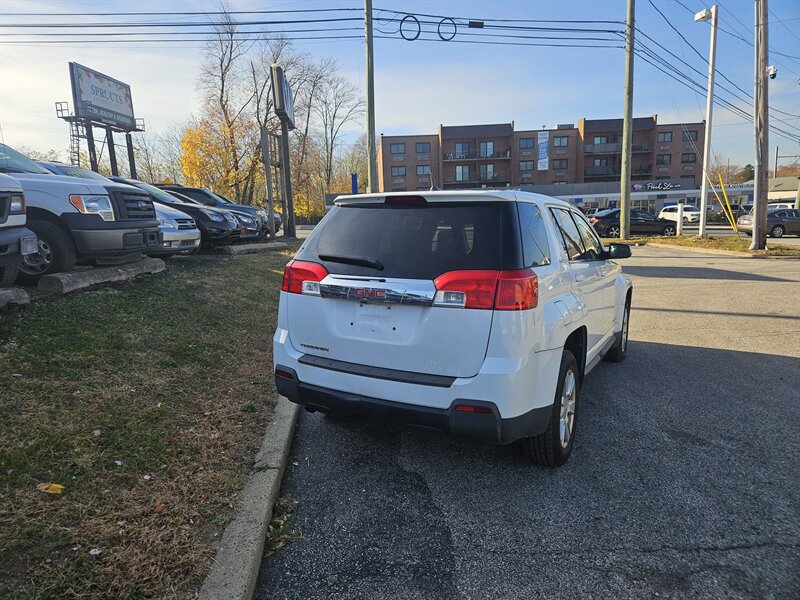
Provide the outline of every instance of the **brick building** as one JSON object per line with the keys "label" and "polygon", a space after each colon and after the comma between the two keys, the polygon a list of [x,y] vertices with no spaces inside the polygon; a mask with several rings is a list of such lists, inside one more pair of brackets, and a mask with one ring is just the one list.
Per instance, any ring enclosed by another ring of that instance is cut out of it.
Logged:
{"label": "brick building", "polygon": [[[517,131],[512,123],[457,126],[440,126],[437,134],[401,136],[381,136],[378,161],[380,191],[400,191],[430,189],[432,185],[440,189],[465,189],[511,187],[532,190],[539,186],[619,181],[621,164],[622,119],[582,119],[576,124],[563,124],[551,129]],[[686,189],[700,187],[704,123],[674,124],[658,124],[655,116],[633,119],[632,164],[632,181],[639,182],[682,180]]]}

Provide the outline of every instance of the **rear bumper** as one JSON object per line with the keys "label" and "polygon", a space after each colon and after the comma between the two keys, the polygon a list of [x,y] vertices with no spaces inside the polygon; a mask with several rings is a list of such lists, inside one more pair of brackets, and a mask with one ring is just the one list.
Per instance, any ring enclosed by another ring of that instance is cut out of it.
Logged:
{"label": "rear bumper", "polygon": [[[454,399],[448,408],[435,408],[385,400],[317,386],[302,382],[294,369],[277,364],[275,381],[278,392],[293,402],[303,406],[310,410],[345,416],[363,417],[396,424],[402,424],[432,428],[452,434],[499,444],[508,444],[523,438],[542,433],[546,428],[552,412],[552,406],[536,408],[515,417],[502,418],[497,405],[492,402],[467,399]],[[458,404],[481,408],[490,411],[485,413],[463,412],[455,410]]]}

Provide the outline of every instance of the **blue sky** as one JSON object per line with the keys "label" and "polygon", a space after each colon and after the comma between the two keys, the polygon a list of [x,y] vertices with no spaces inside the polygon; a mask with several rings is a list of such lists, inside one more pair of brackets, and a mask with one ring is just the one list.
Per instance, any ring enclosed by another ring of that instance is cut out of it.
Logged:
{"label": "blue sky", "polygon": [[[467,18],[611,21],[625,21],[625,0],[507,0],[503,1],[451,0],[406,1],[374,0],[378,26],[393,39],[375,39],[377,132],[387,134],[434,133],[440,123],[455,124],[514,121],[518,129],[577,122],[579,118],[621,117],[625,51],[617,48],[559,48],[414,41],[404,41],[395,33],[397,25],[382,20],[381,9]],[[0,125],[5,142],[41,150],[67,147],[67,126],[55,118],[54,101],[70,99],[67,61],[74,60],[131,84],[136,115],[145,118],[149,129],[157,131],[188,118],[197,105],[195,80],[201,59],[199,44],[160,43],[100,45],[82,41],[68,46],[10,45],[0,46]],[[692,92],[637,58],[635,70],[634,112],[638,116],[658,114],[660,122],[703,120],[706,94]],[[0,12],[36,12],[216,10],[219,3],[205,0],[137,0],[27,1],[3,0]],[[715,109],[712,149],[735,163],[754,162],[752,125],[722,109]],[[334,57],[343,74],[364,89],[364,43],[358,39],[297,41],[296,47],[313,55]],[[800,57],[800,3],[795,0],[770,0],[770,47],[789,56]],[[748,93],[753,93],[753,47],[722,31],[718,38],[718,70]],[[706,67],[646,0],[637,0],[637,27],[691,65],[705,73]],[[769,60],[778,67],[778,78],[770,83],[770,106],[795,115],[800,114],[800,60],[774,55]],[[691,13],[676,0],[654,0],[659,9],[704,56],[708,53],[709,25],[694,22]],[[753,0],[725,0],[720,3],[720,26],[751,41],[752,37]],[[228,0],[232,10],[362,7],[363,3],[351,0],[262,1]],[[771,135],[770,146],[780,145],[780,154],[800,154],[799,143]],[[0,23],[64,21],[62,17],[13,17],[2,13]],[[785,129],[800,130],[800,119],[776,113]],[[480,31],[459,29],[455,40],[486,40],[491,38],[465,35]],[[690,9],[699,10],[709,3],[704,0],[679,0]],[[659,50],[671,63],[678,61]],[[623,25],[611,24],[610,29],[622,29]],[[356,137],[360,125],[348,134]],[[706,85],[700,74],[694,78]]]}

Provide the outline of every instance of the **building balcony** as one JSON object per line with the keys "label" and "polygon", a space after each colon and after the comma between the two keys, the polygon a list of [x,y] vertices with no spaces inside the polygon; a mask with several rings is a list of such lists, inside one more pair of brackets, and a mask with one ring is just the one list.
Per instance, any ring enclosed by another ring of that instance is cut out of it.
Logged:
{"label": "building balcony", "polygon": [[466,180],[458,180],[451,176],[445,176],[444,181],[445,185],[451,184],[456,185],[483,185],[491,183],[503,183],[510,182],[510,175],[496,172],[489,176],[478,175],[474,178]]}
{"label": "building balcony", "polygon": [[[607,143],[605,144],[585,144],[585,154],[620,154],[622,149],[622,143]],[[648,153],[652,151],[651,147],[646,144],[632,144],[632,153]]]}
{"label": "building balcony", "polygon": [[584,177],[596,177],[619,176],[621,173],[621,166],[590,166],[584,168]]}
{"label": "building balcony", "polygon": [[602,143],[600,144],[585,144],[585,154],[617,154],[621,152],[621,143]]}
{"label": "building balcony", "polygon": [[443,153],[443,161],[470,160],[493,159],[511,159],[511,148],[506,148],[508,149],[498,151],[491,153],[483,153],[476,151],[465,153]]}

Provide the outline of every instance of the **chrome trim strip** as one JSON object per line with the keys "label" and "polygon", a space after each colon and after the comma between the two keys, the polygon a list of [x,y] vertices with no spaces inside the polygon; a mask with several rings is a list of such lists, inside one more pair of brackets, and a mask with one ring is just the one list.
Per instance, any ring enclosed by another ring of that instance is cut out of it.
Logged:
{"label": "chrome trim strip", "polygon": [[432,306],[436,290],[431,291],[413,290],[399,290],[387,288],[363,287],[357,287],[320,283],[319,288],[321,297],[369,303],[384,304],[397,304],[423,306]]}

